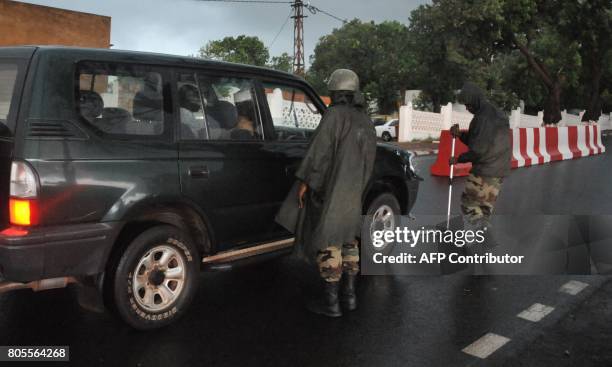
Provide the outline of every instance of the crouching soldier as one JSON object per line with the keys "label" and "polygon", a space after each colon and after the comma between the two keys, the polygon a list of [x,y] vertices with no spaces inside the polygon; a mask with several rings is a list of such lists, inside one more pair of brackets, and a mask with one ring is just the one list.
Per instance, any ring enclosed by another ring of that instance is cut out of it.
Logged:
{"label": "crouching soldier", "polygon": [[[305,157],[296,173],[299,182],[297,193],[290,194],[281,209],[297,204],[299,209],[295,226],[295,238],[294,255],[317,265],[322,282],[322,294],[307,304],[307,308],[315,313],[335,317],[342,316],[340,304],[347,310],[356,309],[355,280],[359,270],[359,237],[361,232],[362,214],[362,196],[373,170],[376,151],[376,137],[374,127],[363,109],[363,100],[360,93],[358,76],[350,70],[340,69],[332,73],[328,83],[332,102],[314,134]],[[287,228],[282,214],[276,220]]]}
{"label": "crouching soldier", "polygon": [[[474,115],[467,132],[461,133],[457,124],[451,128],[451,134],[455,137],[459,137],[462,142],[468,146],[468,152],[462,154],[457,158],[451,158],[449,164],[472,162],[472,168],[461,198],[461,209],[467,224],[479,229],[490,228],[490,219],[505,176],[509,174],[511,166],[511,143],[509,131],[509,122],[505,114],[486,99],[483,93],[474,83],[466,82],[463,87],[458,97],[459,102],[465,104],[468,111]],[[486,241],[491,247],[495,245],[491,237]]]}

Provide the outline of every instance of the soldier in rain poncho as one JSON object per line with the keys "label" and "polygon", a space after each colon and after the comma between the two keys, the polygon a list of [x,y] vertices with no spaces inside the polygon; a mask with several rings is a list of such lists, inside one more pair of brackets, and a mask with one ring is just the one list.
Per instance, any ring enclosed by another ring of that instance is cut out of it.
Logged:
{"label": "soldier in rain poncho", "polygon": [[[295,255],[310,262],[316,262],[323,281],[324,291],[320,298],[312,301],[308,306],[311,311],[333,317],[341,316],[340,301],[347,310],[356,309],[355,278],[359,270],[359,257],[358,238],[361,232],[362,196],[372,173],[376,151],[376,136],[372,123],[363,110],[363,103],[359,89],[359,78],[351,70],[341,69],[335,71],[330,78],[328,88],[331,92],[332,104],[324,116],[312,139],[308,150],[296,174],[299,184],[297,192],[289,195],[280,213],[297,202],[299,207],[295,229]],[[278,215],[277,220],[286,227],[292,226],[283,222],[283,215]],[[342,288],[339,296],[340,280],[342,280]]]}
{"label": "soldier in rain poncho", "polygon": [[458,125],[453,126],[451,130],[452,135],[460,138],[462,142],[468,146],[469,150],[456,158],[451,158],[450,164],[472,162],[472,168],[461,199],[461,207],[468,225],[484,228],[490,225],[489,221],[504,178],[510,173],[511,147],[508,118],[502,112],[486,99],[483,92],[474,83],[466,82],[458,96],[459,102],[465,104],[467,109],[474,115],[467,132],[461,133]]}

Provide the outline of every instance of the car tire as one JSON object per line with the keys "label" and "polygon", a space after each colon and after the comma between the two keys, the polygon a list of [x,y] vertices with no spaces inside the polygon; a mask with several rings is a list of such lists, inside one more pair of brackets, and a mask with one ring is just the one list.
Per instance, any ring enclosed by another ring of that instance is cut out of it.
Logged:
{"label": "car tire", "polygon": [[392,140],[392,137],[389,132],[383,132],[382,135],[382,139],[386,142],[388,142]]}
{"label": "car tire", "polygon": [[175,321],[185,313],[196,292],[199,274],[199,262],[198,251],[190,237],[174,226],[160,225],[146,230],[139,235],[126,247],[124,252],[110,271],[111,278],[107,284],[111,288],[109,292],[112,296],[111,304],[120,318],[133,328],[140,330],[149,330],[164,327]]}
{"label": "car tire", "polygon": [[[370,202],[366,211],[366,221],[365,226],[370,229],[370,236],[375,228],[377,230],[396,228],[394,227],[400,223],[396,223],[396,219],[401,215],[401,210],[400,205],[395,195],[389,192],[384,192],[379,194]],[[388,255],[393,249],[395,243],[388,243],[378,250],[378,251]],[[389,221],[385,221],[384,216],[389,215]],[[383,222],[376,223],[379,219]]]}

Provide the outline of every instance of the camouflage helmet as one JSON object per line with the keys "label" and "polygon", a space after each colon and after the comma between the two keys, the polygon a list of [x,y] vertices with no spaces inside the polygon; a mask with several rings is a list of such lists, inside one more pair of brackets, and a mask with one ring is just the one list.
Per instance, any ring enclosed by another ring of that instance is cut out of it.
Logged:
{"label": "camouflage helmet", "polygon": [[355,92],[359,91],[359,78],[357,74],[351,70],[347,69],[336,69],[331,75],[328,82],[328,91],[351,91]]}

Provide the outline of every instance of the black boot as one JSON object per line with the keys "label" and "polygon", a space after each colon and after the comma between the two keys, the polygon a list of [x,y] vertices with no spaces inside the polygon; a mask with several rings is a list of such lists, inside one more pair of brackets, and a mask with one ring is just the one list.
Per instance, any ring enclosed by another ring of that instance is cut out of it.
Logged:
{"label": "black boot", "polygon": [[324,282],[323,294],[316,299],[313,300],[307,304],[307,309],[312,312],[318,314],[324,315],[330,317],[338,317],[342,316],[342,313],[340,307],[338,295],[339,286],[339,282]]}
{"label": "black boot", "polygon": [[355,288],[355,284],[357,276],[355,275],[350,275],[345,273],[342,277],[341,300],[342,306],[345,310],[350,311],[354,311],[357,307],[357,300]]}

